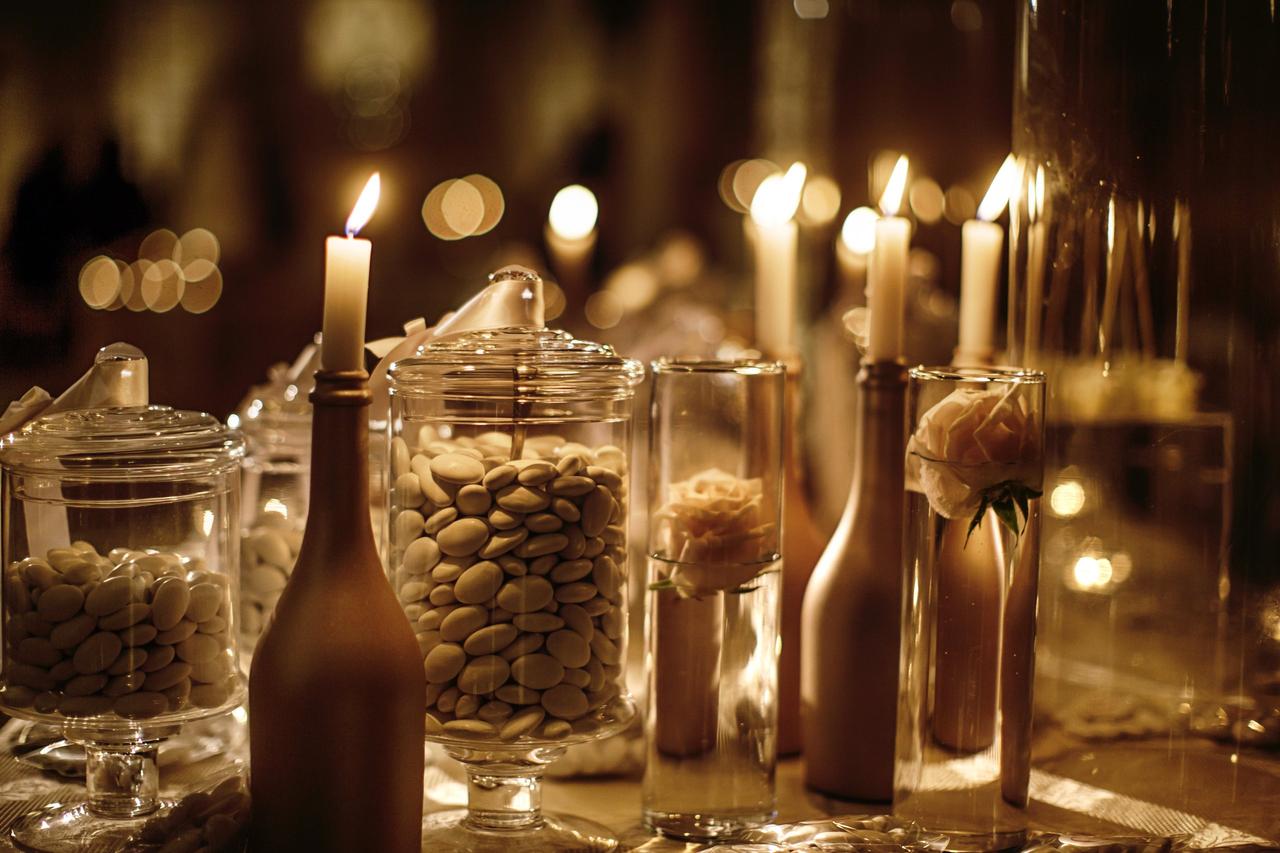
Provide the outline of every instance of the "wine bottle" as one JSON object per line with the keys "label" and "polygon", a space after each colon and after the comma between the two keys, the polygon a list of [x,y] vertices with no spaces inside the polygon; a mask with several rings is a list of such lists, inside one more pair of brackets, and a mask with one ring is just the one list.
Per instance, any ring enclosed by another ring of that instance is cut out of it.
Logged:
{"label": "wine bottle", "polygon": [[806,784],[816,791],[840,799],[887,802],[892,799],[900,638],[904,491],[905,370],[897,361],[864,362],[858,376],[858,430],[853,485],[843,518],[815,569],[802,602],[801,694]]}
{"label": "wine bottle", "polygon": [[314,407],[309,517],[295,568],[255,653],[250,676],[251,789],[253,802],[251,849],[263,853],[349,853],[356,850],[402,853],[419,852],[422,814],[425,674],[412,630],[384,575],[371,532],[368,495],[368,376],[363,370],[320,371],[311,398]]}

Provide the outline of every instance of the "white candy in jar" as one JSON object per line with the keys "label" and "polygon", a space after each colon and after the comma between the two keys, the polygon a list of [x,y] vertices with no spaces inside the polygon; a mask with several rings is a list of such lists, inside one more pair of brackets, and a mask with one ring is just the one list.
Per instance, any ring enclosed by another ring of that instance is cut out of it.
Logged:
{"label": "white candy in jar", "polygon": [[204,570],[203,561],[168,552],[113,549],[104,557],[88,542],[76,541],[66,548],[52,548],[42,557],[30,556],[9,564],[4,576],[4,700],[9,706],[71,717],[111,715],[139,721],[194,708],[216,709],[230,702],[239,683],[234,670],[235,651],[230,634],[232,614],[227,576]]}
{"label": "white candy in jar", "polygon": [[240,632],[248,647],[255,642],[265,628],[293,570],[303,537],[303,530],[289,521],[284,515],[274,512],[262,512],[243,536],[241,542],[241,617]]}
{"label": "white candy in jar", "polygon": [[419,437],[420,452],[412,453],[402,437],[392,439],[392,520],[394,586],[417,635],[427,678],[426,703],[428,732],[466,738],[560,738],[597,729],[596,718],[620,693],[627,564],[625,528],[627,489],[625,454],[613,445],[592,448],[551,435],[526,439],[520,459],[511,459],[511,436],[495,432],[443,441],[425,426]]}

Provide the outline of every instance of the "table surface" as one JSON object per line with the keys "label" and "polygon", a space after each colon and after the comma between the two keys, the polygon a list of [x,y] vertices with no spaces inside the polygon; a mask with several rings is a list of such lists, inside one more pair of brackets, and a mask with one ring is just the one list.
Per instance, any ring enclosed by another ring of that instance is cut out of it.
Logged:
{"label": "table surface", "polygon": [[[1204,790],[1220,790],[1224,807],[1211,815],[1193,813],[1088,786],[1041,770],[1033,774],[1029,820],[1033,829],[1069,833],[1103,833],[1114,836],[1195,834],[1205,845],[1280,838],[1280,761],[1268,756],[1242,756],[1239,762],[1214,762],[1244,769],[1253,775],[1234,779],[1237,793],[1242,779],[1266,781],[1270,808],[1257,809],[1257,799],[1246,802],[1233,795],[1231,780],[1201,779]],[[699,847],[651,837],[640,827],[641,789],[638,775],[547,780],[544,793],[545,809],[587,818],[612,829],[629,848],[654,853],[662,851],[691,851]],[[217,739],[207,734],[186,739],[162,757],[162,796],[177,797],[192,790],[209,787],[229,774],[243,772],[248,763],[245,730],[228,719]],[[84,798],[83,781],[33,769],[16,761],[11,751],[18,724],[13,720],[0,730],[0,828],[28,811],[53,802],[73,802]],[[802,759],[781,760],[776,773],[779,821],[794,821],[833,815],[883,813],[885,805],[833,803],[804,789]],[[461,805],[466,799],[459,767],[434,748],[430,749],[427,776],[427,809]],[[1125,763],[1140,773],[1158,772],[1144,766],[1141,754]],[[1,839],[0,851],[16,850]]]}

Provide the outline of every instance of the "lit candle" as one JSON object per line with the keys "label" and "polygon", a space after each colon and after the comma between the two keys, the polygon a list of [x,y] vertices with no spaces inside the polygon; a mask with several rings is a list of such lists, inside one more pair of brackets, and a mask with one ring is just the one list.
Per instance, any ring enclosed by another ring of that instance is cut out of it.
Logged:
{"label": "lit candle", "polygon": [[897,216],[906,184],[909,159],[903,154],[897,161],[880,202],[884,217],[876,221],[874,249],[871,254],[868,279],[869,329],[867,355],[869,361],[895,361],[903,355],[904,302],[911,226],[906,218]]}
{"label": "lit candle", "polygon": [[380,175],[374,172],[360,195],[346,223],[346,237],[329,237],[326,241],[325,294],[321,351],[321,368],[327,370],[363,370],[363,355],[371,245],[370,241],[355,236],[371,217],[377,205],[380,189]]}
{"label": "lit candle", "polygon": [[[871,207],[859,207],[851,211],[844,221],[839,237],[836,241],[836,254],[841,280],[841,295],[861,303],[861,295],[865,290],[868,257],[875,247],[875,226],[879,216]],[[843,303],[844,308],[851,303]]]}
{"label": "lit candle", "polygon": [[591,256],[597,241],[596,225],[599,211],[597,199],[591,190],[581,185],[570,185],[557,192],[550,206],[545,236],[554,269],[571,304],[576,311],[586,298]]}
{"label": "lit candle", "polygon": [[978,218],[967,221],[962,227],[962,259],[959,319],[959,340],[953,361],[959,366],[973,366],[992,363],[995,351],[994,329],[996,306],[996,292],[1004,234],[1003,228],[995,221],[1006,207],[1017,178],[1017,165],[1013,155],[1008,155],[996,174],[978,210]]}
{"label": "lit candle", "polygon": [[791,165],[785,174],[773,174],[763,180],[752,199],[750,219],[754,228],[756,345],[764,354],[777,357],[787,356],[794,349],[796,294],[796,260],[798,229],[794,217],[800,202],[807,173],[805,165],[797,162]]}

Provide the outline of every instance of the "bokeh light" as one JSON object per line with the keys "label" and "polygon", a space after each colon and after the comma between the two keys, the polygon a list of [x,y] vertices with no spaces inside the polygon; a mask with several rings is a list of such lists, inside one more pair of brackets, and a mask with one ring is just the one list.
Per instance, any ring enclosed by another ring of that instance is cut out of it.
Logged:
{"label": "bokeh light", "polygon": [[442,216],[451,230],[461,236],[470,236],[475,233],[484,218],[483,198],[477,189],[464,178],[450,183],[441,200]]}
{"label": "bokeh light", "polygon": [[113,311],[125,307],[134,312],[151,311],[164,314],[181,304],[189,313],[205,313],[216,304],[222,294],[223,280],[217,263],[220,259],[220,244],[215,234],[204,227],[187,230],[180,238],[175,232],[162,228],[149,233],[139,246],[139,257],[131,263],[103,255],[96,256],[85,263],[80,272],[78,284],[82,299],[90,308]]}
{"label": "bokeh light", "polygon": [[140,288],[142,299],[147,308],[158,313],[165,313],[178,305],[182,298],[186,284],[180,267],[171,259],[162,259],[149,266],[144,273]]}
{"label": "bokeh light", "polygon": [[797,217],[803,224],[818,226],[825,225],[834,220],[840,208],[841,194],[838,184],[830,177],[823,175],[813,175],[805,184]]}
{"label": "bokeh light", "polygon": [[1050,494],[1050,508],[1055,515],[1064,518],[1075,517],[1083,508],[1086,501],[1086,494],[1082,484],[1076,480],[1066,480],[1056,484]]}
{"label": "bokeh light", "polygon": [[[659,290],[659,279],[653,268],[646,264],[632,262],[623,265],[610,274],[605,283],[603,292],[611,294],[610,304],[599,309],[604,312],[603,316],[611,316],[611,312],[616,309],[619,313],[638,311],[651,303],[656,297]],[[610,328],[621,320],[620,316],[608,325],[593,324],[600,328]]]}
{"label": "bokeh light", "polygon": [[172,260],[179,243],[178,235],[171,230],[162,228],[151,232],[141,242],[138,252],[138,258],[154,262],[167,259]]}
{"label": "bokeh light", "polygon": [[618,295],[610,290],[603,290],[592,294],[585,300],[584,311],[587,321],[595,328],[604,330],[615,327],[621,320],[625,312]]}
{"label": "bokeh light", "polygon": [[554,320],[563,314],[566,306],[566,298],[563,290],[558,283],[544,276],[543,281],[544,309],[544,318],[547,323]]}
{"label": "bokeh light", "polygon": [[846,248],[857,254],[867,254],[874,250],[875,244],[875,226],[879,216],[873,208],[861,206],[851,211],[846,218],[841,230],[841,240]]}
{"label": "bokeh light", "polygon": [[82,268],[79,277],[79,291],[84,301],[89,307],[100,310],[108,308],[116,300],[120,293],[121,281],[120,271],[115,261],[103,254],[90,259]]}
{"label": "bokeh light", "polygon": [[457,179],[449,179],[433,187],[424,200],[421,211],[423,221],[430,233],[442,240],[458,240],[463,236],[452,229],[445,218],[443,211],[443,199],[449,188],[455,183]]}
{"label": "bokeh light", "polygon": [[973,193],[961,185],[954,185],[947,189],[944,198],[944,215],[948,222],[954,225],[961,225],[966,221],[974,217],[977,207],[977,202]]}
{"label": "bokeh light", "polygon": [[919,177],[912,182],[908,197],[909,204],[912,212],[920,222],[931,225],[939,221],[942,216],[945,202],[943,191],[937,182],[927,177]]}
{"label": "bokeh light", "polygon": [[492,230],[501,219],[505,210],[505,204],[501,190],[495,182],[483,175],[473,174],[461,179],[449,179],[437,185],[429,192],[422,205],[421,213],[424,224],[433,235],[442,240],[453,241],[486,233]]}
{"label": "bokeh light", "polygon": [[218,267],[211,267],[207,274],[199,279],[191,279],[187,281],[186,287],[181,299],[181,303],[184,310],[193,314],[202,314],[211,309],[218,301],[221,295],[223,287],[223,277]]}
{"label": "bokeh light", "polygon": [[148,309],[143,294],[142,283],[148,269],[152,266],[153,262],[144,258],[139,258],[130,264],[130,277],[132,285],[128,294],[124,294],[122,286],[122,297],[125,307],[134,312],[140,312]]}
{"label": "bokeh light", "polygon": [[569,240],[578,240],[587,238],[595,227],[599,210],[597,200],[593,192],[584,186],[576,184],[562,188],[554,197],[549,210],[548,219],[552,231],[559,237]]}
{"label": "bokeh light", "polygon": [[176,243],[171,259],[182,266],[186,275],[188,266],[202,262],[215,265],[220,261],[220,244],[215,234],[206,228],[194,228],[184,233]]}
{"label": "bokeh light", "polygon": [[472,186],[479,194],[482,200],[483,208],[483,216],[472,236],[478,236],[490,232],[500,221],[505,211],[505,201],[500,187],[496,182],[482,174],[471,174],[462,179]]}

